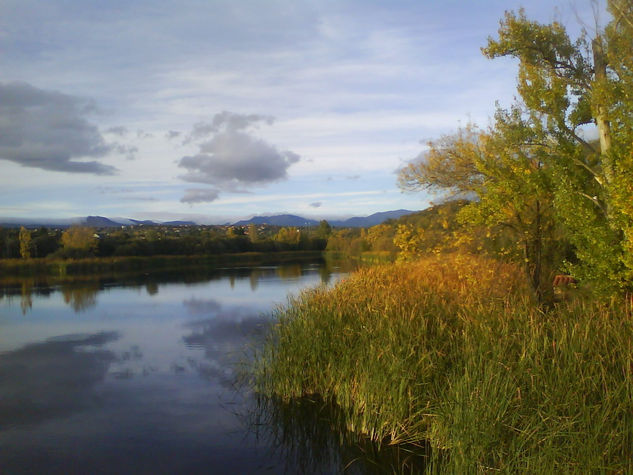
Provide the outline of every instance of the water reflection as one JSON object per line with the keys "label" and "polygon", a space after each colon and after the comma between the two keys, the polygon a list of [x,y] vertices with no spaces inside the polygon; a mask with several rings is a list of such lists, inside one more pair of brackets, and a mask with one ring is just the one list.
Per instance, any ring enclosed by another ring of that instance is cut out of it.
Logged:
{"label": "water reflection", "polygon": [[184,273],[182,269],[167,269],[138,273],[112,273],[85,275],[74,277],[66,275],[62,277],[43,274],[30,277],[4,277],[0,282],[0,300],[19,296],[22,313],[26,314],[32,311],[34,296],[47,296],[57,289],[61,289],[66,303],[77,313],[84,312],[97,304],[97,297],[100,292],[112,286],[136,287],[145,290],[148,295],[152,297],[159,295],[159,285],[174,283],[182,283],[191,284],[229,279],[230,289],[235,289],[238,283],[247,280],[252,292],[257,292],[260,285],[264,282],[275,282],[280,281],[292,283],[297,282],[308,273],[316,272],[322,284],[329,284],[333,274],[349,271],[352,267],[341,267],[341,261],[322,261],[317,264],[291,263],[275,266],[228,268],[188,267]]}
{"label": "water reflection", "polygon": [[293,265],[281,266],[276,269],[277,276],[283,280],[292,280],[297,278],[302,275],[302,268],[300,264],[295,264]]}
{"label": "water reflection", "polygon": [[[337,269],[315,264],[226,269],[190,268],[132,275],[94,275],[71,281],[57,281],[46,275],[11,281],[0,289],[0,471],[10,473],[93,473],[99,470],[111,473],[277,473],[303,473],[296,463],[308,457],[302,449],[288,459],[274,438],[265,439],[252,432],[238,414],[248,413],[255,402],[251,394],[235,384],[239,363],[245,360],[269,323],[272,308],[285,301],[288,293],[336,279]],[[329,460],[315,472],[334,473],[351,459],[346,455],[334,471]],[[319,431],[306,432],[320,438]]]}
{"label": "water reflection", "polygon": [[346,414],[340,407],[327,403],[315,396],[298,399],[287,402],[278,399],[258,398],[256,409],[247,416],[251,429],[260,437],[267,440],[280,457],[286,461],[285,472],[314,473],[378,474],[395,473],[423,473],[427,467],[431,448],[426,443],[389,445],[388,440],[381,444],[374,443],[366,437],[346,431]]}
{"label": "water reflection", "polygon": [[66,283],[61,286],[61,290],[65,302],[77,313],[82,312],[96,305],[96,295],[101,290],[98,282],[89,282],[78,285]]}
{"label": "water reflection", "polygon": [[113,352],[101,349],[103,345],[118,339],[120,335],[115,332],[101,332],[88,335],[66,335],[38,343],[34,343],[0,355],[0,385],[2,392],[0,399],[0,424],[20,424],[40,422],[44,420],[83,409],[95,403],[92,397],[94,386],[103,380],[111,363],[117,359]]}
{"label": "water reflection", "polygon": [[24,280],[21,285],[21,309],[23,315],[27,313],[32,307],[32,282],[28,280]]}
{"label": "water reflection", "polygon": [[152,280],[148,280],[146,283],[145,287],[148,295],[153,296],[157,294],[158,292],[158,284],[156,281]]}
{"label": "water reflection", "polygon": [[[262,335],[269,322],[269,318],[265,316],[253,316],[250,309],[235,309],[228,315],[218,315],[217,317],[187,324],[192,331],[182,339],[189,348],[204,350],[204,361],[189,360],[189,365],[205,379],[216,380],[221,384],[227,387],[235,387],[237,365],[245,362],[248,357],[249,346],[257,337]],[[242,316],[236,319],[241,312]]]}
{"label": "water reflection", "polygon": [[221,308],[221,304],[217,300],[213,299],[198,299],[193,297],[183,301],[183,304],[189,314],[195,316],[206,315],[213,315],[219,312]]}

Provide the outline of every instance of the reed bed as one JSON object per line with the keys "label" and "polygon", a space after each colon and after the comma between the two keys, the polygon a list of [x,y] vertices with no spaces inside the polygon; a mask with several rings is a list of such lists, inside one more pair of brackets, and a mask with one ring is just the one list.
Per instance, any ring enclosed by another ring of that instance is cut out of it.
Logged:
{"label": "reed bed", "polygon": [[432,447],[429,471],[452,473],[515,471],[542,473],[628,472],[633,470],[633,321],[619,301],[603,303],[572,297],[545,311],[535,304],[521,272],[515,266],[473,255],[430,256],[414,263],[401,263],[362,269],[331,288],[320,287],[306,291],[276,312],[276,321],[253,367],[253,385],[258,393],[288,401],[315,394],[343,409],[345,430],[363,434],[376,441],[388,440],[392,443],[426,443]]}

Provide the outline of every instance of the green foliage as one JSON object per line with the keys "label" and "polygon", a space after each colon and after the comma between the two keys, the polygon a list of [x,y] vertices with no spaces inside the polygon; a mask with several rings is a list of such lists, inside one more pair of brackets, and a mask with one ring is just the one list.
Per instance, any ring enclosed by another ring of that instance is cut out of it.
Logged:
{"label": "green foliage", "polygon": [[[323,251],[327,242],[310,229],[293,229],[293,234],[283,230],[281,234],[293,237],[280,241],[275,239],[281,228],[273,226],[248,227],[248,234],[241,228],[237,229],[224,226],[192,226],[182,227],[160,226],[137,226],[124,228],[104,228],[96,229],[73,227],[65,231],[41,229],[31,232],[31,257],[69,258],[74,259],[89,257],[183,255],[198,255],[251,252],[270,252],[312,250]],[[0,258],[11,258],[20,257],[19,240],[19,233],[17,229],[0,229]]]}
{"label": "green foliage", "polygon": [[326,250],[334,252],[341,253],[352,256],[357,256],[370,249],[369,245],[366,240],[364,230],[357,228],[344,228],[333,231],[327,242]]}
{"label": "green foliage", "polygon": [[45,228],[40,228],[40,229],[32,233],[32,248],[34,253],[33,257],[41,258],[53,253],[59,249],[60,233],[53,231],[52,232]]}
{"label": "green foliage", "polygon": [[316,235],[320,238],[323,239],[327,239],[330,235],[332,232],[332,228],[329,223],[325,220],[321,220],[318,227],[316,231]]}
{"label": "green foliage", "polygon": [[[429,143],[429,152],[400,171],[400,186],[408,190],[424,189],[475,199],[460,214],[463,222],[485,227],[487,235],[494,237],[511,234],[517,246],[507,249],[507,255],[523,262],[530,282],[539,295],[545,292],[551,271],[564,268],[583,281],[591,282],[595,291],[604,294],[633,287],[633,160],[633,33],[633,4],[627,0],[609,0],[608,7],[612,15],[611,22],[590,41],[584,34],[573,41],[560,23],[542,24],[527,19],[523,11],[506,13],[501,22],[497,38],[490,38],[483,52],[489,58],[511,56],[519,60],[517,88],[520,100],[508,110],[498,109],[493,126],[483,132],[472,126]],[[599,144],[588,141],[585,133],[594,123],[599,136]],[[416,239],[409,233],[408,240],[412,242]]]}
{"label": "green foliage", "polygon": [[[576,262],[568,262],[568,269],[581,279],[594,282],[595,288],[608,292],[633,284],[633,263],[629,253],[633,224],[633,214],[630,204],[633,200],[632,158],[633,102],[631,98],[633,55],[633,5],[627,0],[609,0],[607,6],[613,17],[603,31],[598,31],[590,43],[583,35],[573,42],[559,23],[544,25],[528,20],[522,11],[518,14],[508,13],[501,23],[498,39],[490,39],[483,51],[488,57],[511,56],[519,59],[519,76],[518,91],[525,107],[530,129],[538,139],[544,162],[555,177],[553,190],[556,215],[576,249]],[[596,125],[600,140],[599,146],[585,141],[578,126],[591,123]]]}

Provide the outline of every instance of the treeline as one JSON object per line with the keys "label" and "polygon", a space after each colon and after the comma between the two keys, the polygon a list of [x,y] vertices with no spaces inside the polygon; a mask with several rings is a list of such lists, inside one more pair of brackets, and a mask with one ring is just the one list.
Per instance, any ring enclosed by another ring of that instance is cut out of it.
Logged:
{"label": "treeline", "polygon": [[[459,235],[467,233],[464,226],[457,221],[458,211],[468,203],[464,200],[455,200],[430,207],[422,211],[404,216],[397,219],[390,219],[381,224],[368,228],[346,228],[333,230],[327,242],[327,250],[353,256],[365,253],[382,253],[404,260],[431,252],[442,251],[450,251],[462,246],[466,238]],[[477,245],[470,245],[475,250]],[[478,245],[484,245],[479,241]]]}
{"label": "treeline", "polygon": [[98,229],[81,226],[75,226],[65,230],[41,228],[34,230],[8,228],[0,229],[0,258],[57,258],[68,259],[92,257],[221,254],[229,253],[325,250],[331,227],[324,221],[320,226],[312,228],[295,228],[251,225],[247,228],[242,227],[210,226],[167,227],[157,226],[120,229],[104,228]]}

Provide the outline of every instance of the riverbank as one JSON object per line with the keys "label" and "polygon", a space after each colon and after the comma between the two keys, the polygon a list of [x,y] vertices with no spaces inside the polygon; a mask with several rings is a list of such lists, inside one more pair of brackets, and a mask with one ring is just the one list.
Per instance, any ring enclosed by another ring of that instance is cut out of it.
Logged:
{"label": "riverbank", "polygon": [[72,259],[6,259],[0,260],[0,280],[5,282],[26,277],[44,277],[63,280],[67,277],[79,278],[96,274],[133,273],[171,270],[186,267],[214,267],[268,265],[295,262],[303,262],[322,258],[323,253],[319,251],[284,251],[280,252],[254,252],[223,254],[179,256],[123,257]]}
{"label": "riverbank", "polygon": [[253,384],[258,393],[288,401],[314,394],[343,408],[346,430],[366,434],[376,441],[396,443],[428,443],[431,447],[431,470],[449,473],[482,471],[571,472],[606,471],[621,472],[633,470],[633,322],[621,302],[599,303],[578,298],[562,302],[546,312],[536,306],[520,270],[512,265],[475,256],[453,255],[427,258],[414,263],[386,265],[362,269],[330,289],[319,288],[304,293],[275,315],[279,324],[272,327],[269,338],[254,367]]}

